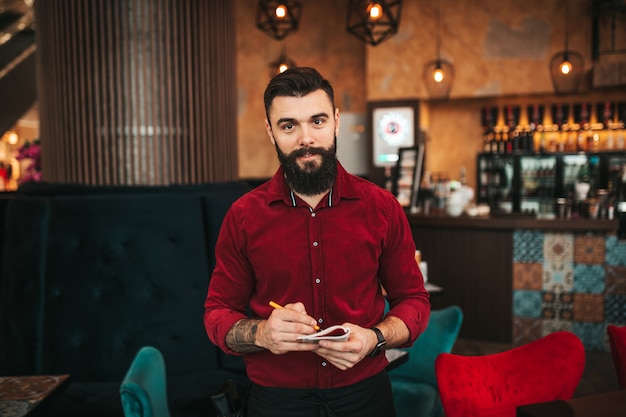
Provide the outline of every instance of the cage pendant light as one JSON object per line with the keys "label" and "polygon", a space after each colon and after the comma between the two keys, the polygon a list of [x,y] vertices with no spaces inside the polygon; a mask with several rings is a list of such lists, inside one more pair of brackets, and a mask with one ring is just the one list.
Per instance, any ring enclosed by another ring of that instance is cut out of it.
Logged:
{"label": "cage pendant light", "polygon": [[270,62],[270,78],[281,73],[290,68],[295,68],[297,65],[294,60],[290,58],[287,54],[285,45],[283,45],[279,57],[274,61]]}
{"label": "cage pendant light", "polygon": [[437,26],[436,30],[437,34],[436,39],[436,59],[430,61],[425,64],[423,75],[424,81],[430,97],[436,99],[444,99],[449,97],[452,87],[454,79],[454,67],[452,63],[447,60],[441,58],[441,0],[437,0],[436,9],[436,22]]}
{"label": "cage pendant light", "polygon": [[558,52],[552,56],[550,63],[550,71],[554,89],[557,94],[563,94],[574,93],[578,91],[583,75],[584,59],[580,53],[568,49],[568,39],[569,1],[565,0],[565,46],[564,50]]}
{"label": "cage pendant light", "polygon": [[347,31],[370,45],[375,46],[397,33],[400,21],[402,5],[402,0],[349,0],[346,24]]}
{"label": "cage pendant light", "polygon": [[301,13],[301,3],[296,0],[259,0],[256,15],[256,26],[270,36],[277,40],[282,40],[291,33],[298,30]]}

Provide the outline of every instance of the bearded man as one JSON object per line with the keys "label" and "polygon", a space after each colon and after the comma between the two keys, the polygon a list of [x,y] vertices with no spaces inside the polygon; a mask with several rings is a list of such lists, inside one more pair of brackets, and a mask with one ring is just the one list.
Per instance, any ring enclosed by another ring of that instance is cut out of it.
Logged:
{"label": "bearded man", "polygon": [[[387,362],[383,349],[410,346],[426,328],[430,314],[429,296],[414,258],[415,246],[406,215],[395,197],[381,187],[348,173],[335,157],[340,118],[339,109],[335,107],[333,87],[315,69],[300,67],[288,70],[274,77],[265,89],[266,132],[277,151],[280,167],[272,178],[235,202],[225,216],[216,247],[216,265],[212,275],[205,304],[204,324],[210,340],[227,353],[244,357],[248,376],[252,382],[243,414],[250,417],[311,417],[330,416],[391,417],[395,415],[390,385],[385,369]],[[350,330],[347,341],[321,340],[315,343],[305,343],[297,339],[333,325],[342,325]],[[386,300],[390,308],[385,315]]]}

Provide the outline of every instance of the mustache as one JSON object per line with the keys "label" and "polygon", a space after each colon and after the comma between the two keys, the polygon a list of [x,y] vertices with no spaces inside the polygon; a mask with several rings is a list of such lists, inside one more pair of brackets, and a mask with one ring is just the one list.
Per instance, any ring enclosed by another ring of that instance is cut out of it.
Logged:
{"label": "mustache", "polygon": [[301,148],[294,151],[290,154],[290,157],[299,157],[307,155],[323,154],[325,150],[323,148],[313,147],[308,147],[306,148]]}

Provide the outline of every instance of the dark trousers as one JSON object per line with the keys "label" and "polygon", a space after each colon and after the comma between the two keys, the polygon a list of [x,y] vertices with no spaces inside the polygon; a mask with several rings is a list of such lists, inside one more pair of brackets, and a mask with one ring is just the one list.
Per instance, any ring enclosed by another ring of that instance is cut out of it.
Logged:
{"label": "dark trousers", "polygon": [[364,417],[395,417],[395,412],[390,382],[385,371],[351,386],[332,389],[302,389],[263,387],[252,383],[247,401],[246,417],[349,417],[353,416]]}

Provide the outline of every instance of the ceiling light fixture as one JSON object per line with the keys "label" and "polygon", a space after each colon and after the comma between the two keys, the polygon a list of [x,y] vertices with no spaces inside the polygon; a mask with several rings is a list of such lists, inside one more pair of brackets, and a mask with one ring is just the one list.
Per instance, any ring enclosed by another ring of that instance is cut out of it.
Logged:
{"label": "ceiling light fixture", "polygon": [[577,52],[568,49],[568,31],[569,9],[569,1],[565,0],[565,46],[564,50],[558,52],[552,56],[550,63],[550,69],[553,85],[556,93],[561,94],[574,93],[578,91],[582,77],[584,62],[581,54]]}
{"label": "ceiling light fixture", "polygon": [[347,31],[351,33],[363,41],[373,46],[376,46],[385,40],[397,33],[399,25],[402,6],[402,0],[349,0],[346,24]]}
{"label": "ceiling light fixture", "polygon": [[294,0],[259,0],[256,15],[256,26],[270,36],[277,40],[282,40],[291,33],[298,30],[301,13],[301,5],[300,1]]}
{"label": "ceiling light fixture", "polygon": [[436,59],[427,62],[424,68],[423,77],[429,94],[431,98],[442,99],[449,97],[454,79],[454,66],[448,61],[441,58],[441,9],[440,0],[437,0],[436,19],[437,28],[436,29]]}
{"label": "ceiling light fixture", "polygon": [[274,77],[274,76],[279,74],[290,68],[296,67],[298,65],[291,58],[287,56],[286,52],[286,48],[283,46],[281,53],[278,58],[274,61],[270,63],[270,77]]}

